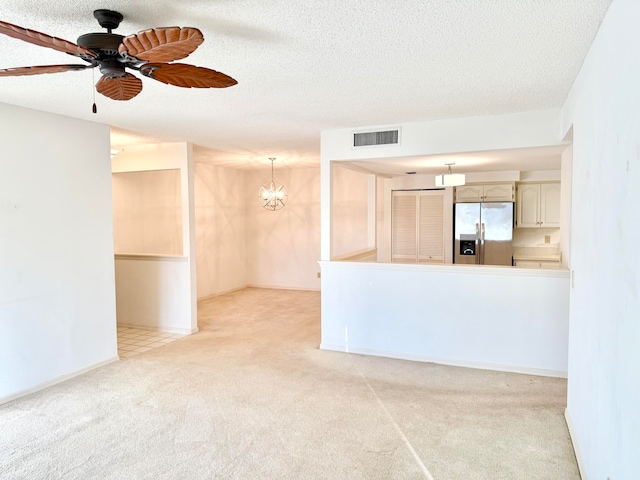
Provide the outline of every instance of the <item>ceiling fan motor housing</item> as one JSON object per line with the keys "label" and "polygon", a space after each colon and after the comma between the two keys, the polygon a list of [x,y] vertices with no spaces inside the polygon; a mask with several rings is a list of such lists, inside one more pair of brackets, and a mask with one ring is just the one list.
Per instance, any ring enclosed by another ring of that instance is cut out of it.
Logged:
{"label": "ceiling fan motor housing", "polygon": [[90,33],[82,35],[77,39],[77,44],[81,46],[97,52],[98,53],[103,53],[107,55],[117,55],[119,46],[121,43],[124,36],[116,34],[99,32],[101,33]]}
{"label": "ceiling fan motor housing", "polygon": [[112,29],[117,29],[119,25],[123,19],[123,15],[118,12],[106,9],[98,9],[93,12],[94,16],[98,21],[101,27],[108,29],[110,34]]}
{"label": "ceiling fan motor housing", "polygon": [[101,33],[90,33],[82,35],[77,39],[77,44],[88,49],[95,51],[99,56],[94,59],[90,59],[91,63],[98,65],[101,73],[109,78],[125,76],[125,66],[122,62],[118,60],[118,48],[121,43],[124,36],[111,33]]}
{"label": "ceiling fan motor housing", "polygon": [[99,9],[94,11],[94,16],[98,21],[102,27],[108,29],[107,33],[102,32],[98,33],[90,33],[82,35],[77,39],[77,44],[81,46],[97,52],[102,57],[113,57],[118,55],[118,49],[124,36],[112,33],[112,29],[116,29],[124,18],[121,13],[104,9]]}

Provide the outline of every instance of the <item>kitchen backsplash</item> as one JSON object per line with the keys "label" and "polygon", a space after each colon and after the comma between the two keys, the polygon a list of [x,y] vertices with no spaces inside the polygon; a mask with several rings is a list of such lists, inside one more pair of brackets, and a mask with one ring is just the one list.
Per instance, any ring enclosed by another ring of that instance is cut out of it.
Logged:
{"label": "kitchen backsplash", "polygon": [[560,255],[559,246],[535,246],[533,247],[514,247],[513,252],[514,257],[524,257],[528,256],[533,257],[551,257],[555,256]]}
{"label": "kitchen backsplash", "polygon": [[[552,246],[557,247],[560,241],[560,228],[513,228],[513,239],[512,243],[513,247],[542,246],[548,247]],[[545,236],[549,236],[550,240],[548,244],[545,241]]]}

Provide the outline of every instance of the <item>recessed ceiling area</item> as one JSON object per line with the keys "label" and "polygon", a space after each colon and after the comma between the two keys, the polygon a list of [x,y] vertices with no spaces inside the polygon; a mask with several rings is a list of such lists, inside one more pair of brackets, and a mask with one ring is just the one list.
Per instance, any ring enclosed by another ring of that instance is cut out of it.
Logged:
{"label": "recessed ceiling area", "polygon": [[535,148],[509,149],[494,151],[439,155],[385,158],[380,158],[368,160],[354,160],[349,163],[373,172],[390,176],[407,175],[407,172],[416,172],[416,174],[429,174],[434,175],[447,173],[447,163],[454,163],[452,173],[472,173],[506,171],[533,171],[560,170],[561,155],[568,145],[551,146]]}
{"label": "recessed ceiling area", "polygon": [[[3,0],[0,20],[75,42],[81,34],[102,31],[92,12],[104,8],[120,11],[125,18],[114,33],[129,35],[152,27],[187,26],[201,29],[205,41],[183,62],[224,72],[239,81],[236,86],[220,89],[179,88],[144,77],[142,93],[129,101],[114,101],[95,93],[94,85],[101,76],[93,69],[51,74],[0,78],[0,101],[114,126],[114,144],[122,146],[150,141],[189,142],[195,144],[196,160],[226,166],[268,165],[268,157],[280,158],[286,166],[319,164],[321,131],[335,129],[561,108],[611,0],[412,0],[293,2],[289,0],[220,2],[156,0],[91,0],[83,2],[54,0],[45,3],[20,0]],[[0,34],[0,68],[74,63],[77,58]],[[98,113],[90,111],[95,97]]]}

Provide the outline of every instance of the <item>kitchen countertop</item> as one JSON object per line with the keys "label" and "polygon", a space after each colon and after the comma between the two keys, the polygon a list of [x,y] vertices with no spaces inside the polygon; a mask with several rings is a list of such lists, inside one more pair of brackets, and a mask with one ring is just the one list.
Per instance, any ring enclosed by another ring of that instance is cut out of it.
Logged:
{"label": "kitchen countertop", "polygon": [[551,261],[560,262],[560,257],[559,255],[551,256],[541,256],[521,255],[515,255],[513,256],[514,260],[521,260],[525,261],[529,260],[534,261]]}
{"label": "kitchen countertop", "polygon": [[540,247],[534,246],[529,247],[513,247],[513,258],[517,261],[534,261],[561,262],[561,254],[558,247],[550,247],[544,246]]}

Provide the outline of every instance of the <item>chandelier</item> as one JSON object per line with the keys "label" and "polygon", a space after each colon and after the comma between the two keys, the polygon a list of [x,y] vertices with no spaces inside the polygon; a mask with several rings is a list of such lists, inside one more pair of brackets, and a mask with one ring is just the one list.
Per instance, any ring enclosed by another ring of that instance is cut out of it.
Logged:
{"label": "chandelier", "polygon": [[266,209],[274,211],[283,208],[286,203],[288,195],[284,185],[274,181],[274,170],[273,163],[276,158],[268,158],[271,162],[271,183],[262,185],[260,188],[258,196],[260,200],[261,205]]}

